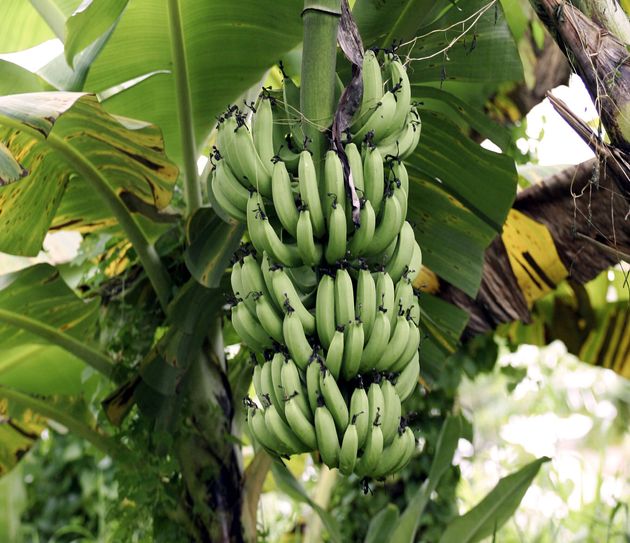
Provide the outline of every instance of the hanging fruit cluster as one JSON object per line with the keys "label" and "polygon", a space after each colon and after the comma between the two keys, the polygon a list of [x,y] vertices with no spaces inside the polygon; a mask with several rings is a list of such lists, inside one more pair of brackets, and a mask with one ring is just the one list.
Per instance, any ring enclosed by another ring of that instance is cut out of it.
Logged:
{"label": "hanging fruit cluster", "polygon": [[379,479],[406,466],[415,448],[414,434],[405,424],[401,404],[412,392],[419,376],[419,304],[412,283],[421,267],[421,252],[407,216],[409,181],[403,160],[416,148],[420,133],[419,115],[411,103],[410,86],[404,66],[392,53],[387,55],[382,67],[373,51],[367,51],[363,63],[363,98],[343,145],[355,189],[360,198],[359,222],[353,212],[342,160],[334,149],[326,152],[320,180],[309,150],[292,151],[289,115],[283,115],[270,91],[264,91],[256,104],[250,127],[246,114],[233,107],[220,119],[211,184],[212,194],[225,213],[246,224],[250,241],[236,253],[230,278],[236,301],[232,308],[232,323],[240,338],[255,352],[264,354],[265,362],[254,369],[254,384],[259,403],[247,399],[249,429],[258,443],[272,454],[283,456],[316,450],[325,464],[344,473]]}

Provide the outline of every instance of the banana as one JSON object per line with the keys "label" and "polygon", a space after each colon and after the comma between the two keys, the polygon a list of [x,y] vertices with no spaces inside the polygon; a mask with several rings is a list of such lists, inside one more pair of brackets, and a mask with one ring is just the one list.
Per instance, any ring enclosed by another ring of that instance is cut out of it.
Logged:
{"label": "banana", "polygon": [[383,437],[381,429],[379,425],[372,425],[369,430],[367,439],[361,457],[357,463],[355,471],[361,476],[370,476],[376,467],[383,452]]}
{"label": "banana", "polygon": [[401,458],[397,464],[391,469],[390,473],[398,472],[402,469],[408,464],[412,457],[416,449],[416,442],[414,434],[410,427],[405,427],[402,436],[404,444],[404,452]]}
{"label": "banana", "polygon": [[363,172],[363,164],[360,152],[356,144],[354,143],[350,143],[346,145],[345,149],[355,189],[363,196],[365,190]]}
{"label": "banana", "polygon": [[370,116],[379,101],[383,95],[383,84],[381,68],[374,52],[369,50],[364,53],[362,68],[362,77],[363,91],[361,103],[355,118],[354,126],[357,130],[362,127]]}
{"label": "banana", "polygon": [[283,305],[284,299],[280,302],[276,299],[273,287],[271,264],[268,254],[265,250],[262,254],[261,266],[260,266],[266,288],[269,293],[269,297],[276,309],[283,313]]}
{"label": "banana", "polygon": [[236,260],[233,265],[230,277],[231,286],[234,295],[237,299],[244,300],[245,296],[243,287],[241,274],[242,272],[242,264],[240,260]]}
{"label": "banana", "polygon": [[339,469],[342,474],[349,475],[353,472],[354,467],[357,460],[358,446],[358,437],[356,425],[354,420],[352,420],[344,432],[339,457]]}
{"label": "banana", "polygon": [[311,154],[307,151],[302,151],[299,164],[299,189],[302,202],[308,206],[309,211],[314,233],[317,238],[321,238],[326,232],[325,222],[321,203],[319,195],[319,191],[315,168]]}
{"label": "banana", "polygon": [[420,372],[419,358],[419,354],[417,351],[412,360],[404,369],[396,379],[395,388],[401,402],[405,401],[411,394],[417,385]]}
{"label": "banana", "polygon": [[398,234],[402,225],[403,216],[399,200],[394,195],[390,190],[385,197],[380,219],[375,229],[373,238],[369,246],[365,249],[365,254],[369,256],[376,255],[383,252]]}
{"label": "banana", "polygon": [[373,239],[375,232],[376,217],[370,201],[363,199],[361,202],[360,217],[360,222],[348,244],[348,248],[352,256],[358,257],[365,253]]}
{"label": "banana", "polygon": [[393,384],[386,379],[381,382],[381,389],[384,400],[384,407],[381,426],[383,437],[383,441],[384,445],[388,445],[394,437],[399,427],[401,416],[401,403]]}
{"label": "banana", "polygon": [[[343,168],[340,158],[335,151],[330,150],[326,153],[324,165],[324,174],[323,193],[319,193],[322,205],[325,210],[325,217],[328,224],[332,210],[332,203],[339,205],[344,212],[345,208],[345,197],[346,193],[345,188]],[[329,235],[332,229],[329,225],[328,229]]]}
{"label": "banana", "polygon": [[304,452],[308,451],[309,449],[296,435],[293,431],[282,419],[274,406],[272,405],[265,410],[265,421],[267,428],[277,439],[289,452],[289,454]]}
{"label": "banana", "polygon": [[420,272],[422,265],[422,254],[421,249],[418,243],[414,241],[412,253],[410,262],[408,266],[407,273],[407,277],[412,283]]}
{"label": "banana", "polygon": [[387,91],[383,95],[376,107],[363,126],[357,131],[352,134],[352,141],[356,143],[361,144],[365,139],[368,132],[373,132],[371,139],[372,143],[377,143],[389,134],[390,130],[390,125],[395,114],[397,104],[395,95],[391,91]]}
{"label": "banana", "polygon": [[275,155],[273,141],[273,113],[271,103],[271,97],[263,91],[258,99],[255,112],[252,118],[251,125],[251,130],[253,142],[257,152],[263,164],[271,164]]}
{"label": "banana", "polygon": [[318,406],[318,400],[321,395],[320,382],[321,365],[318,360],[314,359],[308,363],[306,370],[306,386],[308,399],[311,410],[314,414]]}
{"label": "banana", "polygon": [[420,307],[418,295],[414,291],[415,296],[412,304],[409,310],[409,318],[418,326],[420,322]]}
{"label": "banana", "polygon": [[299,216],[293,192],[291,186],[291,181],[285,163],[281,161],[277,161],[273,166],[272,175],[272,198],[275,210],[281,223],[284,228],[291,236],[296,237],[298,220]]}
{"label": "banana", "polygon": [[393,363],[389,369],[393,372],[401,372],[413,358],[416,352],[418,351],[420,342],[420,329],[409,317],[407,320],[409,327],[409,336],[404,350],[397,360],[393,362]]}
{"label": "banana", "polygon": [[412,153],[415,149],[418,143],[420,134],[420,123],[416,120],[414,115],[410,113],[406,121],[401,130],[390,135],[379,142],[377,147],[385,161],[390,160],[401,161]]}
{"label": "banana", "polygon": [[410,326],[416,326],[409,322],[404,314],[399,314],[396,319],[393,333],[384,352],[377,363],[374,367],[380,371],[389,371],[393,365],[403,353],[406,347],[410,331]]}
{"label": "banana", "polygon": [[383,158],[378,148],[368,146],[365,151],[365,155],[363,163],[364,195],[371,203],[375,214],[378,216],[383,198],[385,183],[384,185],[385,177],[383,163]]}
{"label": "banana", "polygon": [[340,327],[335,330],[327,352],[325,362],[326,366],[336,380],[339,378],[343,362],[344,348],[344,341],[345,337],[344,332],[344,327]]}
{"label": "banana", "polygon": [[303,325],[301,321],[295,312],[290,312],[285,315],[283,323],[283,333],[285,342],[292,358],[301,370],[305,370],[310,359],[313,353],[313,348],[306,337]]}
{"label": "banana", "polygon": [[394,95],[396,102],[395,111],[391,118],[383,137],[388,135],[401,129],[411,109],[411,85],[406,71],[399,59],[395,58],[385,64],[387,69],[388,67],[391,90]]}
{"label": "banana", "polygon": [[272,373],[272,367],[271,362],[267,361],[262,365],[261,380],[262,393],[266,400],[270,400],[271,404],[278,412],[283,419],[284,417],[284,396],[281,394],[276,396],[276,388],[274,385]]}
{"label": "banana", "polygon": [[[282,353],[275,353],[271,361],[271,375],[273,391],[277,399],[284,401],[287,395],[283,387],[281,374],[286,359],[286,355]],[[282,417],[284,415],[283,410],[279,410]]]}
{"label": "banana", "polygon": [[344,326],[355,319],[354,304],[354,291],[351,277],[346,269],[342,268],[337,270],[335,278],[335,320],[336,326]]}
{"label": "banana", "polygon": [[363,323],[363,329],[366,343],[371,334],[372,328],[374,322],[377,306],[376,287],[374,279],[367,266],[363,263],[358,273],[357,284],[357,289],[355,307],[355,312],[359,317]]}
{"label": "banana", "polygon": [[394,197],[398,199],[401,208],[401,212],[402,220],[400,227],[402,227],[402,223],[407,215],[408,203],[408,195],[406,191],[402,188],[402,183],[398,180],[390,182],[390,186]]}
{"label": "banana", "polygon": [[399,234],[396,248],[391,258],[385,266],[385,270],[392,278],[393,282],[398,282],[401,277],[409,267],[412,256],[414,251],[415,237],[413,229],[409,222],[405,221]]}
{"label": "banana", "polygon": [[217,212],[222,219],[227,221],[227,216],[239,222],[246,222],[247,218],[246,213],[244,212],[235,205],[230,198],[224,191],[225,190],[220,184],[218,180],[216,168],[211,171],[210,178],[211,200],[214,196],[213,207],[216,202],[218,208]]}
{"label": "banana", "polygon": [[262,162],[255,147],[250,131],[239,114],[229,116],[220,125],[217,137],[217,144],[223,156],[236,176],[247,181],[253,187],[266,196],[271,196],[271,162],[267,165]]}
{"label": "banana", "polygon": [[368,390],[367,395],[369,408],[368,415],[368,430],[370,427],[381,426],[384,408],[384,399],[382,391],[378,383],[372,382]]}
{"label": "banana", "polygon": [[312,422],[309,421],[299,406],[296,398],[290,398],[285,405],[285,411],[287,422],[290,427],[296,436],[312,450],[317,450],[317,441],[315,428]]}
{"label": "banana", "polygon": [[307,266],[314,266],[318,265],[322,257],[322,249],[320,244],[315,242],[313,228],[309,209],[302,209],[299,214],[297,229],[297,247],[303,263]]}
{"label": "banana", "polygon": [[331,207],[328,224],[328,239],[325,251],[325,259],[329,264],[333,264],[345,257],[347,249],[347,226],[346,215],[342,206],[338,203],[338,199],[335,197]]}
{"label": "banana", "polygon": [[384,477],[393,472],[395,466],[402,463],[407,452],[408,451],[409,441],[407,434],[396,431],[391,444],[385,447],[377,465],[373,471],[372,476],[376,479]]}
{"label": "banana", "polygon": [[412,112],[417,119],[410,121],[411,126],[413,131],[411,140],[407,145],[407,141],[403,141],[404,147],[403,145],[399,146],[399,160],[406,160],[415,150],[419,142],[421,133],[421,126],[420,117],[413,107]]}
{"label": "banana", "polygon": [[359,387],[355,388],[352,394],[350,402],[350,411],[349,415],[352,421],[353,419],[357,428],[358,442],[358,447],[361,448],[364,444],[367,437],[369,422],[369,403],[367,394],[362,385]]}
{"label": "banana", "polygon": [[302,265],[302,258],[298,246],[295,244],[284,243],[278,236],[270,221],[265,217],[263,220],[263,231],[265,235],[265,249],[269,252],[270,256],[283,265],[291,267]]}
{"label": "banana", "polygon": [[317,407],[315,413],[315,427],[318,446],[322,460],[328,467],[333,468],[337,467],[339,458],[340,447],[333,417],[326,407],[324,405]]}
{"label": "banana", "polygon": [[216,193],[217,189],[237,208],[244,213],[247,207],[247,201],[249,197],[249,191],[237,179],[227,164],[226,160],[219,160],[215,168],[215,176],[213,182],[213,189]]}
{"label": "banana", "polygon": [[255,440],[265,449],[275,455],[281,454],[285,454],[289,451],[278,442],[274,435],[270,432],[266,425],[264,412],[256,407],[248,409],[248,426]]}
{"label": "banana", "polygon": [[411,307],[415,298],[412,284],[408,277],[404,276],[396,283],[394,295],[394,303],[396,304],[400,311],[406,313]]}
{"label": "banana", "polygon": [[320,387],[325,403],[333,418],[338,432],[342,434],[348,425],[349,417],[348,409],[343,396],[336,381],[329,370],[325,368],[320,374]]}
{"label": "banana", "polygon": [[269,298],[263,294],[255,296],[255,312],[257,318],[265,332],[274,340],[281,345],[284,341],[283,334],[283,320],[279,315]]}
{"label": "banana", "polygon": [[397,313],[394,299],[395,289],[391,276],[382,270],[381,272],[377,272],[376,285],[376,302],[381,310],[385,312],[390,322],[390,333],[393,326]]}
{"label": "banana", "polygon": [[275,298],[282,306],[284,313],[294,312],[298,317],[302,324],[306,335],[312,335],[315,331],[315,318],[306,308],[302,302],[294,284],[283,269],[276,269],[271,272],[273,289],[273,294]]}
{"label": "banana", "polygon": [[250,304],[246,301],[250,299],[257,293],[260,293],[269,299],[269,293],[266,285],[264,279],[260,265],[252,254],[248,254],[243,258],[241,271],[242,295],[247,306],[255,314],[255,304]]}
{"label": "banana", "polygon": [[232,323],[236,332],[243,342],[254,351],[262,352],[266,349],[271,347],[272,343],[270,339],[264,330],[254,318],[243,302],[238,302],[232,309]]}
{"label": "banana", "polygon": [[256,364],[253,371],[253,384],[256,395],[264,408],[268,404],[263,404],[262,400],[263,396],[262,384],[261,381],[262,367]]}
{"label": "banana", "polygon": [[290,399],[295,400],[298,406],[306,418],[312,420],[313,415],[311,412],[305,392],[302,385],[297,367],[293,360],[287,359],[284,364],[281,371],[281,379],[286,401]]}
{"label": "banana", "polygon": [[268,223],[262,199],[258,192],[252,191],[249,196],[247,208],[247,229],[251,242],[258,253],[261,254],[268,248],[268,244],[264,227],[264,222]]}
{"label": "banana", "polygon": [[390,334],[390,321],[385,311],[379,310],[376,316],[372,330],[368,340],[363,350],[359,371],[364,373],[375,367],[388,345]]}
{"label": "banana", "polygon": [[354,319],[346,328],[343,354],[342,373],[344,379],[349,380],[356,376],[359,370],[364,343],[364,336],[363,323],[358,319]]}
{"label": "banana", "polygon": [[316,271],[311,266],[302,266],[295,268],[288,268],[285,270],[297,288],[297,290],[306,294],[301,297],[302,299],[308,296],[308,294],[316,289],[318,285],[318,279]]}
{"label": "banana", "polygon": [[329,275],[325,274],[321,276],[317,290],[317,294],[315,306],[316,313],[315,320],[319,341],[326,351],[329,348],[335,332],[335,280]]}
{"label": "banana", "polygon": [[407,170],[404,164],[401,160],[394,160],[391,167],[391,173],[394,179],[399,180],[403,189],[404,189],[407,194],[409,194],[409,178]]}

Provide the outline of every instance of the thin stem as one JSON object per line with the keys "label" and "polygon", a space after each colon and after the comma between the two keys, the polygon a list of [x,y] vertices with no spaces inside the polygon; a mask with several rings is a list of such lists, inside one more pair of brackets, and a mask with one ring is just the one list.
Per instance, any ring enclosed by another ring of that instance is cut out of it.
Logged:
{"label": "thin stem", "polygon": [[4,386],[0,386],[0,396],[19,404],[23,407],[30,409],[43,416],[59,423],[64,426],[70,431],[88,441],[98,449],[113,458],[120,457],[125,448],[109,437],[101,434],[49,402]]}
{"label": "thin stem", "polygon": [[63,42],[65,41],[65,27],[66,19],[63,13],[53,1],[49,0],[30,0],[30,2],[34,8],[44,20],[57,37],[57,38]]}
{"label": "thin stem", "polygon": [[195,139],[191,95],[188,76],[188,71],[181,18],[179,0],[168,0],[171,53],[176,87],[176,98],[178,110],[179,128],[184,167],[184,194],[187,210],[189,216],[202,205],[201,187],[198,178],[196,155],[197,149]]}
{"label": "thin stem", "polygon": [[302,115],[305,119],[304,133],[310,140],[309,149],[312,153],[317,172],[321,178],[321,165],[327,146],[326,134],[318,128],[323,125],[326,129],[331,125],[335,107],[335,79],[337,32],[341,10],[341,0],[305,0],[303,13],[304,35],[300,98]]}
{"label": "thin stem", "polygon": [[107,205],[132,244],[156,293],[162,308],[166,311],[171,291],[170,278],[155,248],[147,239],[134,218],[118,195],[113,191],[106,179],[99,170],[78,151],[54,134],[50,133],[47,139],[51,146],[65,158],[77,173],[81,174]]}
{"label": "thin stem", "polygon": [[4,309],[0,309],[0,322],[5,323],[30,332],[39,336],[64,349],[82,360],[87,364],[106,377],[111,378],[114,367],[113,363],[107,356],[69,335],[59,331],[59,330],[42,322]]}

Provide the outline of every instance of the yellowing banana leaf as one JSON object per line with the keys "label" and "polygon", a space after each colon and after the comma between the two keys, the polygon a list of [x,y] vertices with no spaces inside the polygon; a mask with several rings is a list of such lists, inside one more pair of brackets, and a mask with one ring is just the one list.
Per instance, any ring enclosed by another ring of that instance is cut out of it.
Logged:
{"label": "yellowing banana leaf", "polygon": [[18,182],[0,188],[0,250],[14,254],[35,255],[39,250],[44,237],[51,224],[57,228],[90,229],[113,224],[111,217],[99,217],[98,221],[88,214],[67,213],[67,209],[75,209],[71,202],[63,202],[69,184],[74,185],[73,192],[89,208],[105,209],[105,205],[86,178],[86,172],[108,190],[115,191],[120,197],[125,192],[130,192],[139,199],[156,208],[163,208],[169,203],[178,170],[165,156],[160,132],[157,127],[143,122],[112,116],[104,111],[94,96],[78,93],[49,92],[15,95],[0,97],[0,138],[20,164],[29,171],[29,175]]}
{"label": "yellowing banana leaf", "polygon": [[30,410],[24,410],[13,416],[9,416],[9,405],[6,399],[0,398],[0,477],[13,468],[35,443],[46,426],[46,421],[34,413]]}
{"label": "yellowing banana leaf", "polygon": [[[244,92],[262,78],[264,72],[302,40],[301,2],[293,0],[276,0],[271,4],[267,2],[235,2],[231,0],[187,0],[179,2],[192,105],[194,130],[199,150],[215,124],[217,115]],[[91,91],[99,92],[152,71],[161,70],[173,71],[168,16],[168,3],[161,0],[135,0],[129,3],[108,43],[91,67],[85,87]],[[172,74],[149,78],[106,101],[106,109],[118,114],[147,120],[160,126],[163,131],[169,155],[177,161],[181,159],[175,80]]]}

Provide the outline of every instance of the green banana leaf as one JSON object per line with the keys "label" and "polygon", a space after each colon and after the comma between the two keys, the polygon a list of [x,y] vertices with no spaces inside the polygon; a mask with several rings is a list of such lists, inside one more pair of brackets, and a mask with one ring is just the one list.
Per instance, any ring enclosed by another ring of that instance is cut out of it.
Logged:
{"label": "green banana leaf", "polygon": [[494,488],[479,504],[462,516],[458,517],[450,524],[440,539],[440,543],[475,543],[496,533],[515,512],[527,490],[536,476],[542,464],[548,462],[551,458],[543,457],[536,460],[517,471],[501,479]]}
{"label": "green banana leaf", "polygon": [[[178,170],[165,156],[159,129],[152,125],[107,114],[93,96],[85,94],[52,92],[15,95],[0,97],[0,139],[30,174],[19,181],[0,188],[0,250],[14,254],[36,255],[49,227],[89,230],[112,225],[115,221],[86,179],[75,174],[89,170],[117,194],[130,193],[150,206],[162,209],[169,203]],[[81,206],[96,213],[79,213]],[[70,186],[70,198],[63,198]],[[81,201],[78,209],[75,200]]]}
{"label": "green banana leaf", "polygon": [[[241,3],[230,0],[189,0],[180,4],[183,35],[192,105],[194,129],[197,144],[200,151],[216,121],[216,116],[245,91],[261,79],[266,70],[287,52],[300,42],[302,33],[301,3],[293,0],[277,0],[272,3],[256,2]],[[173,65],[169,35],[167,2],[160,0],[136,0],[128,5],[107,45],[92,66],[84,88],[98,92],[156,70],[172,70]],[[179,162],[181,158],[175,81],[172,74],[149,78],[106,101],[106,108],[111,112],[156,123],[163,131],[169,156]]]}

